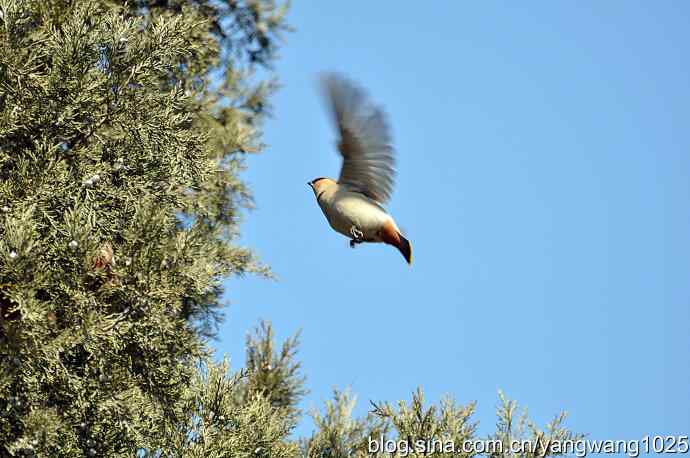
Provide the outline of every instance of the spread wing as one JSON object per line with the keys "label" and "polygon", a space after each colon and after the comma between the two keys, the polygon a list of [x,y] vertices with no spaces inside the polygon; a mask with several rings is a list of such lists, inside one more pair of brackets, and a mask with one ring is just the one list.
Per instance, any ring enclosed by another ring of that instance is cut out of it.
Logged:
{"label": "spread wing", "polygon": [[381,203],[388,201],[393,191],[395,172],[395,161],[390,132],[383,111],[372,104],[364,91],[345,78],[334,74],[327,74],[322,77],[322,83],[340,135],[338,146],[344,160],[338,182],[346,184],[352,188]]}

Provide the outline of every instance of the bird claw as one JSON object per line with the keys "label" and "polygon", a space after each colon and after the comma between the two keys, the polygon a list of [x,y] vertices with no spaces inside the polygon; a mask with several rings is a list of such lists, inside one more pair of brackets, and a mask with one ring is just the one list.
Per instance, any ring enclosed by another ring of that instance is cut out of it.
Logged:
{"label": "bird claw", "polygon": [[353,239],[358,241],[362,239],[364,234],[362,234],[364,233],[355,226],[352,226],[350,230],[350,234],[352,235]]}
{"label": "bird claw", "polygon": [[351,248],[355,248],[356,244],[364,242],[363,241],[363,236],[364,236],[363,232],[356,227],[357,226],[352,226],[350,230],[350,233],[353,238],[351,239],[349,243]]}

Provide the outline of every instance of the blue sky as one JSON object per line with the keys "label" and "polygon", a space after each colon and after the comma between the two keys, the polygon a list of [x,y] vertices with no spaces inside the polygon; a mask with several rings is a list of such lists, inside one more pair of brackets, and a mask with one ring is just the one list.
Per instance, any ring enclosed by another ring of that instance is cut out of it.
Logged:
{"label": "blue sky", "polygon": [[[311,392],[302,404],[305,409],[321,406],[333,389],[349,386],[359,397],[357,413],[366,413],[369,401],[409,399],[414,388],[422,385],[430,402],[450,393],[461,403],[477,400],[481,433],[493,431],[498,388],[528,408],[533,419],[542,424],[563,409],[570,413],[567,425],[596,439],[638,439],[648,434],[690,434],[690,132],[690,4],[678,1],[643,1],[518,2],[333,2],[295,1],[289,19],[297,31],[289,35],[276,68],[284,88],[274,97],[275,115],[265,126],[266,153],[250,158],[245,176],[255,194],[257,209],[246,216],[241,243],[253,248],[280,278],[275,282],[250,277],[227,281],[228,314],[216,346],[220,354],[229,353],[236,368],[244,363],[244,335],[262,318],[272,321],[280,339],[302,329],[301,359]],[[317,73],[326,70],[340,70],[364,86],[389,114],[398,158],[396,191],[388,208],[413,244],[415,261],[411,269],[394,249],[379,244],[349,249],[347,239],[329,229],[306,182],[318,176],[337,176],[341,162],[334,148],[335,135],[317,91]],[[296,433],[308,435],[313,427],[306,419]]]}

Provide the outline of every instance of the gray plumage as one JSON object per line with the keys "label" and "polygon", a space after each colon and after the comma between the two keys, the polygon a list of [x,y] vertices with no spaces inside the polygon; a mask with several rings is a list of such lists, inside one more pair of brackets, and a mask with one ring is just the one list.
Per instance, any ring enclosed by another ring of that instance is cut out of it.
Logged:
{"label": "gray plumage", "polygon": [[357,191],[382,204],[389,200],[393,191],[395,174],[395,161],[390,132],[382,109],[372,104],[364,91],[346,78],[335,74],[325,74],[321,77],[325,94],[340,136],[338,148],[343,158],[343,162],[338,183],[345,184],[352,190]]}

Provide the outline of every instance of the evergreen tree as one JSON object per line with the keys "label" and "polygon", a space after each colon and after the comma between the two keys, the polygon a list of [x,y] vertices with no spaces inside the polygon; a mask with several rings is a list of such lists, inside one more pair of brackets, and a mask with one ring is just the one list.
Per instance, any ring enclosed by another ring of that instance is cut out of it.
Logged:
{"label": "evergreen tree", "polygon": [[221,364],[203,363],[183,393],[181,409],[185,414],[181,419],[168,418],[163,429],[158,436],[161,440],[143,456],[206,457],[266,457],[289,458],[298,456],[299,445],[288,437],[298,420],[297,404],[304,394],[303,377],[299,371],[299,365],[294,359],[297,342],[297,336],[287,339],[283,344],[280,352],[274,351],[275,342],[270,324],[263,322],[247,340],[247,368],[231,374],[227,359]]}
{"label": "evergreen tree", "polygon": [[260,150],[259,130],[273,83],[252,78],[254,66],[271,64],[278,32],[284,29],[284,9],[269,1],[179,1],[1,0],[0,9],[0,291],[0,452],[46,456],[130,456],[136,450],[161,450],[168,425],[181,425],[189,415],[189,390],[204,383],[229,383],[212,367],[201,379],[196,367],[209,356],[205,343],[218,323],[222,278],[250,271],[266,272],[246,249],[235,245],[240,207],[251,204],[249,193],[238,177],[244,153]]}
{"label": "evergreen tree", "polygon": [[528,418],[526,410],[520,413],[515,402],[509,400],[499,391],[500,404],[497,409],[497,424],[496,433],[483,438],[476,433],[478,423],[472,420],[476,404],[458,405],[449,396],[436,405],[426,406],[421,387],[413,394],[410,403],[400,400],[395,408],[389,402],[379,403],[371,402],[372,410],[365,418],[358,419],[351,417],[356,400],[348,393],[335,391],[333,400],[326,403],[324,416],[317,412],[312,413],[316,429],[310,438],[301,441],[301,457],[306,458],[361,458],[375,456],[404,457],[467,458],[474,456],[484,456],[492,458],[541,458],[564,455],[564,448],[555,448],[554,443],[564,444],[568,441],[582,440],[584,436],[570,432],[563,424],[567,414],[561,413],[542,430]]}

